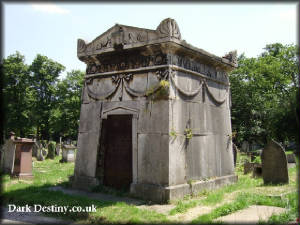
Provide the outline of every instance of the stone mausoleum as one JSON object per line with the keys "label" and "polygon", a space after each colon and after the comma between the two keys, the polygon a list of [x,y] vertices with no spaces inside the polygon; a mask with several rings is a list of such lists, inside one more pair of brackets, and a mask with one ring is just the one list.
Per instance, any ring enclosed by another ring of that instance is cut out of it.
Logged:
{"label": "stone mausoleum", "polygon": [[72,181],[75,188],[89,188],[99,184],[121,189],[127,189],[135,196],[158,202],[165,202],[206,188],[210,189],[237,181],[234,169],[231,134],[230,103],[230,84],[227,74],[237,66],[236,52],[230,52],[223,57],[218,57],[183,41],[179,28],[175,20],[168,18],[160,23],[156,30],[146,29],[117,24],[89,43],[79,39],[77,50],[78,58],[87,64],[83,87],[78,140],[78,149]]}

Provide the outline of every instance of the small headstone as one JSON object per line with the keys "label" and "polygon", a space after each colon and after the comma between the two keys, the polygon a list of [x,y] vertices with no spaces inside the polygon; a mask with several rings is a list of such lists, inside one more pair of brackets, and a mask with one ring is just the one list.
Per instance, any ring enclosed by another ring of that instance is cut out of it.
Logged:
{"label": "small headstone", "polygon": [[72,145],[63,145],[62,148],[62,160],[61,158],[60,162],[73,162],[75,161],[76,153],[76,146]]}
{"label": "small headstone", "polygon": [[282,184],[289,183],[288,171],[287,160],[283,147],[275,141],[271,140],[265,147],[262,152],[261,158],[262,160],[262,171],[263,179],[265,184]]}
{"label": "small headstone", "polygon": [[242,143],[242,151],[247,152],[249,151],[249,142],[245,141]]}
{"label": "small headstone", "polygon": [[48,146],[48,153],[47,158],[52,159],[54,159],[55,155],[56,146],[56,142],[52,141],[49,141]]}
{"label": "small headstone", "polygon": [[262,165],[260,164],[255,164],[253,167],[253,173],[252,173],[254,178],[261,177],[262,175]]}
{"label": "small headstone", "polygon": [[44,161],[46,156],[47,156],[47,150],[44,148],[40,148],[38,149],[37,160],[40,161]]}
{"label": "small headstone", "polygon": [[38,157],[38,153],[40,146],[39,142],[37,140],[33,146],[32,151],[32,157],[36,157],[37,158]]}
{"label": "small headstone", "polygon": [[60,144],[57,144],[56,147],[55,154],[58,155],[60,154],[61,149]]}
{"label": "small headstone", "polygon": [[244,174],[252,173],[253,172],[255,167],[259,167],[260,165],[259,163],[255,163],[249,162],[248,161],[244,163]]}
{"label": "small headstone", "polygon": [[244,163],[244,174],[247,174],[251,172],[251,163],[247,161]]}
{"label": "small headstone", "polygon": [[286,155],[287,159],[287,162],[290,163],[296,163],[295,156],[294,154],[288,154]]}
{"label": "small headstone", "polygon": [[2,147],[2,152],[3,152],[1,156],[1,168],[4,173],[12,174],[14,168],[15,150],[15,146],[14,141],[15,137],[15,133],[11,132],[10,131],[10,135],[9,139],[7,139]]}
{"label": "small headstone", "polygon": [[237,152],[237,146],[233,143],[232,142],[232,146],[234,161],[234,166],[236,166]]}

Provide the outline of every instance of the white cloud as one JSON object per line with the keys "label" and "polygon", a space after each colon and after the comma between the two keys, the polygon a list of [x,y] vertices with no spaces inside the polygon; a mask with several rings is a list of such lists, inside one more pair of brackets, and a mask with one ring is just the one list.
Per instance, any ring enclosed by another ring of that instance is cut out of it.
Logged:
{"label": "white cloud", "polygon": [[66,14],[70,13],[70,11],[62,8],[57,5],[53,3],[31,3],[31,7],[32,6],[34,10],[42,12],[58,14]]}

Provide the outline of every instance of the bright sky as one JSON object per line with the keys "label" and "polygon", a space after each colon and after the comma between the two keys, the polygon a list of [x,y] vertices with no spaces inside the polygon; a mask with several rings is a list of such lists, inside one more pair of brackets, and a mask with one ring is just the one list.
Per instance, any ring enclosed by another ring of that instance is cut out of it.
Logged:
{"label": "bright sky", "polygon": [[[179,26],[182,38],[192,45],[205,50],[218,56],[223,56],[228,52],[236,49],[239,54],[244,53],[248,57],[255,57],[261,53],[266,44],[278,42],[285,44],[297,44],[297,14],[298,2],[281,3],[277,2],[269,3],[193,3],[118,3],[66,3],[62,4],[56,1],[45,4],[40,2],[24,3],[4,3],[4,58],[18,51],[25,56],[26,63],[30,65],[37,54],[42,54],[66,66],[67,72],[76,69],[85,70],[85,64],[77,59],[77,39],[81,38],[89,42],[117,23],[132,26],[151,29],[155,29],[163,19],[170,17],[176,20]],[[61,76],[65,76],[65,71]]]}

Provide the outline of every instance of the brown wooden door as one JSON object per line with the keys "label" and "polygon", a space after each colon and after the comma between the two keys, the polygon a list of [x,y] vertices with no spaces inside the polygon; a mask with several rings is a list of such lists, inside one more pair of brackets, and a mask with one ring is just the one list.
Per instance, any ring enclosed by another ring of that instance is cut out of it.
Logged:
{"label": "brown wooden door", "polygon": [[132,116],[128,115],[113,115],[108,117],[105,126],[106,124],[105,150],[104,175],[104,185],[113,187],[119,189],[128,189],[132,181]]}

